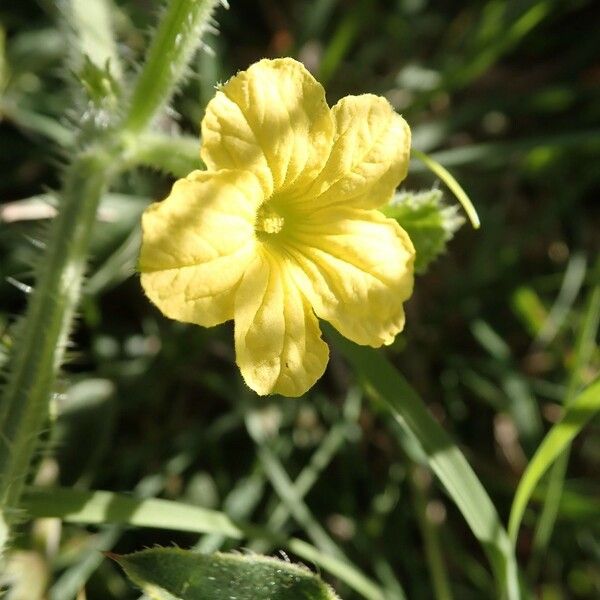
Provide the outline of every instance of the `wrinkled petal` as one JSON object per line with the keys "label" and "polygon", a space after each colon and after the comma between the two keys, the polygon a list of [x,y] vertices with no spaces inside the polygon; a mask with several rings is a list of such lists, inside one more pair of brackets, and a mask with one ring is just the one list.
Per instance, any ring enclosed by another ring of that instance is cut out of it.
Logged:
{"label": "wrinkled petal", "polygon": [[328,348],[322,339],[317,320],[311,308],[292,280],[282,258],[267,252],[261,252],[246,272],[237,292],[235,304],[235,337],[236,361],[247,385],[261,395],[274,393],[293,397],[302,395],[322,376],[328,360]]}
{"label": "wrinkled petal", "polygon": [[376,347],[393,342],[395,335],[403,329],[405,319],[403,304],[412,294],[414,249],[408,236],[395,220],[386,218],[379,211],[332,207],[320,211],[294,233],[293,239],[287,242],[286,250],[295,258],[294,279],[309,299],[318,317],[327,320],[347,338],[359,344]]}
{"label": "wrinkled petal", "polygon": [[234,171],[222,171],[211,173],[196,171],[176,182],[170,194],[163,202],[152,204],[144,213],[142,220],[143,236],[139,262],[142,286],[150,300],[168,317],[205,326],[212,326],[233,318],[234,295],[245,270],[252,260],[255,253],[254,221],[257,209],[262,199],[262,189],[256,177],[249,173]]}
{"label": "wrinkled petal", "polygon": [[202,143],[201,156],[209,170],[224,168],[246,169],[255,173],[262,182],[267,196],[273,192],[282,191],[293,185],[303,187],[309,185],[325,163],[330,152],[334,130],[333,118],[326,102],[324,89],[300,63],[290,58],[262,60],[229,80],[209,103],[202,124]]}
{"label": "wrinkled petal", "polygon": [[404,119],[396,113],[385,98],[369,94],[358,96],[348,96],[340,100],[332,109],[336,125],[335,141],[330,156],[321,173],[307,192],[297,200],[309,210],[334,204],[364,208],[378,208],[390,200],[395,189],[407,174],[410,152],[410,128]]}

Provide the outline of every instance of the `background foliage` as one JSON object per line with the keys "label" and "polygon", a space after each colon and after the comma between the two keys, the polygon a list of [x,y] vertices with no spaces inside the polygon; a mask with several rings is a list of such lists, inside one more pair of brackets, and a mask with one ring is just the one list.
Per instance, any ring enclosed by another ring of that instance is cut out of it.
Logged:
{"label": "background foliage", "polygon": [[[215,14],[220,33],[206,36],[208,47],[192,62],[193,73],[159,123],[160,129],[194,134],[215,84],[262,56],[292,55],[304,61],[327,87],[330,105],[345,94],[371,92],[386,95],[412,126],[415,145],[452,169],[477,204],[482,230],[460,229],[444,254],[418,280],[404,333],[387,352],[442,424],[460,443],[505,521],[519,477],[547,429],[557,420],[570,387],[590,382],[598,372],[600,357],[594,344],[581,362],[578,335],[594,308],[593,287],[600,281],[598,200],[600,128],[597,10],[592,1],[442,2],[403,0],[239,2]],[[134,272],[138,240],[137,219],[146,202],[163,196],[173,180],[158,171],[139,169],[121,178],[117,191],[103,200],[94,234],[86,291],[52,409],[53,426],[45,435],[52,451],[39,455],[36,484],[123,491],[184,501],[278,528],[335,553],[337,547],[397,598],[488,598],[494,589],[479,548],[457,510],[431,481],[430,475],[399,447],[393,423],[358,392],[353,372],[337,354],[320,384],[301,400],[256,399],[244,387],[234,364],[230,324],[209,331],[167,321],[145,300]],[[73,90],[86,67],[73,57],[64,3],[43,0],[0,7],[0,170],[0,362],[5,361],[15,334],[9,323],[23,311],[33,263],[38,262],[53,204],[48,192],[58,187],[75,125],[87,124],[86,99],[73,106]],[[526,514],[516,553],[537,598],[594,598],[600,596],[598,472],[600,457],[596,421],[574,443],[562,495],[545,479]],[[156,544],[198,545],[205,551],[239,547],[235,540],[149,529],[87,528],[40,519],[21,529],[17,544],[21,551],[11,569],[29,574],[24,599],[47,596],[54,600],[73,598],[84,584],[87,599],[138,597],[115,564],[100,557],[99,549],[125,553]],[[132,73],[144,54],[158,2],[115,1],[115,23],[124,70]],[[312,466],[304,496],[280,501],[307,464]],[[414,190],[431,188],[432,176],[416,163],[405,185]],[[356,597],[345,585],[330,579],[343,599]],[[255,541],[250,548],[271,553],[279,546]],[[88,99],[94,95],[94,76],[87,73]]]}

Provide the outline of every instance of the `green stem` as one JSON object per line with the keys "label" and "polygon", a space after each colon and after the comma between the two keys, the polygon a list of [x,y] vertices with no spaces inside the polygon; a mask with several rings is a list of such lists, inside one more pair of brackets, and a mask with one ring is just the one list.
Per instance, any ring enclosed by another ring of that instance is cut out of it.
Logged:
{"label": "green stem", "polygon": [[201,42],[200,36],[218,0],[171,0],[149,51],[147,62],[140,73],[125,120],[125,130],[104,131],[104,142],[90,143],[89,149],[74,159],[66,171],[61,206],[48,242],[48,249],[31,298],[9,363],[0,412],[0,553],[5,547],[39,438],[49,412],[49,402],[58,369],[64,356],[64,350],[79,297],[96,211],[101,196],[118,170],[130,165],[126,160],[128,152],[138,144],[137,134],[147,127],[155,113],[168,102],[175,88],[185,73],[189,59]]}
{"label": "green stem", "polygon": [[443,181],[456,197],[463,207],[474,229],[480,229],[480,220],[476,210],[469,197],[462,187],[450,172],[438,162],[423,152],[413,148],[411,151],[412,155],[418,159],[431,171]]}
{"label": "green stem", "polygon": [[124,129],[131,134],[137,134],[146,128],[156,113],[167,104],[185,73],[190,59],[195,51],[218,0],[172,0],[155,33],[147,55],[145,66],[139,75],[134,88],[129,108],[124,121]]}
{"label": "green stem", "polygon": [[62,360],[70,327],[80,293],[81,283],[85,268],[89,242],[99,200],[106,187],[112,161],[111,153],[105,150],[90,151],[76,159],[67,171],[61,209],[54,223],[46,256],[21,326],[19,343],[9,365],[7,382],[0,413],[0,510],[4,511],[16,508],[42,428],[47,417],[49,394],[53,387],[56,371]]}
{"label": "green stem", "polygon": [[184,177],[194,170],[204,168],[200,158],[200,144],[197,136],[169,136],[164,134],[146,133],[137,137],[128,149],[124,159],[123,167],[126,168],[140,165],[152,168],[167,173],[176,177]]}

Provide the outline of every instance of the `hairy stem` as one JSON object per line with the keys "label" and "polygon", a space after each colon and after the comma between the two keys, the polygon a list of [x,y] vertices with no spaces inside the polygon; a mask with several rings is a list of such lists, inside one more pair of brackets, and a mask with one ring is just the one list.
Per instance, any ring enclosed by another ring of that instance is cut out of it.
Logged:
{"label": "hairy stem", "polygon": [[198,46],[203,33],[210,19],[212,12],[220,0],[172,0],[154,36],[146,58],[146,63],[136,82],[127,114],[124,123],[124,129],[133,134],[139,133],[146,128],[155,114],[167,104],[186,71],[189,62]]}
{"label": "hairy stem", "polygon": [[170,0],[132,94],[130,105],[120,130],[98,131],[98,139],[90,144],[87,150],[74,158],[66,171],[59,214],[54,223],[42,269],[38,272],[35,289],[31,296],[10,361],[0,409],[0,554],[4,548],[19,507],[21,495],[40,436],[48,416],[50,399],[57,371],[64,357],[64,351],[78,301],[94,222],[99,200],[117,171],[134,165],[136,150],[141,143],[138,134],[148,126],[156,112],[168,102],[185,73],[188,62],[201,42],[201,33],[205,29],[217,0]]}
{"label": "hairy stem", "polygon": [[54,383],[55,373],[62,360],[70,326],[79,296],[89,242],[99,200],[105,188],[110,171],[111,157],[109,151],[88,151],[75,160],[66,173],[61,209],[54,223],[46,256],[24,318],[19,342],[12,357],[0,412],[0,506],[3,511],[17,506],[38,438],[48,414],[49,395]]}

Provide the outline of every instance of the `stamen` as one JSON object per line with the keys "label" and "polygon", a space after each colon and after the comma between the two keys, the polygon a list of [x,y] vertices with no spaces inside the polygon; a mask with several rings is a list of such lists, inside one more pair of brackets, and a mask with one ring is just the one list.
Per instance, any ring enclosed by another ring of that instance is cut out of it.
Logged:
{"label": "stamen", "polygon": [[255,231],[259,234],[277,234],[284,228],[285,219],[267,203],[264,203],[260,208],[257,214],[255,225]]}

